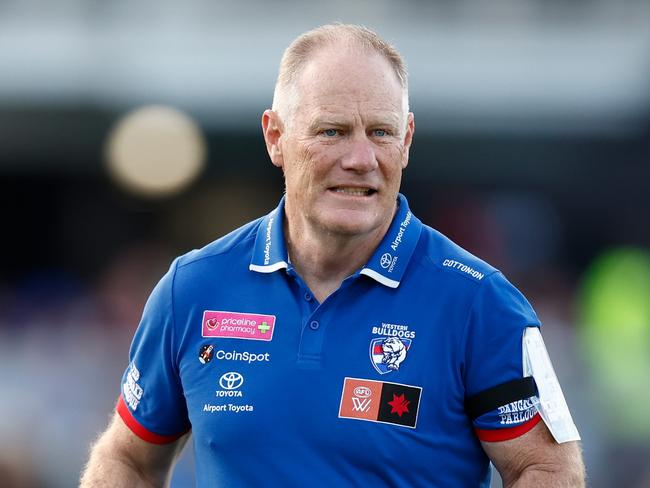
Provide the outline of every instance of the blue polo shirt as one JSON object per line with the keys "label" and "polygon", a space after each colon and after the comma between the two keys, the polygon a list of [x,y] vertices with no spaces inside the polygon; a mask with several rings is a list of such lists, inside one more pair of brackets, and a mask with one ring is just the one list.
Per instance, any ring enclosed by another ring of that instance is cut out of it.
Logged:
{"label": "blue polo shirt", "polygon": [[197,486],[390,486],[489,487],[489,463],[478,439],[491,442],[513,438],[529,430],[540,418],[525,397],[470,420],[464,405],[468,397],[522,376],[522,335],[525,328],[540,324],[528,301],[497,271],[418,220],[410,211],[405,196],[399,195],[397,212],[387,234],[365,266],[346,279],[322,304],[317,302],[288,259],[283,233],[284,201],[267,215],[202,248],[177,258],[150,295],[132,345],[117,410],[125,422],[139,437],[154,443],[169,443],[191,430],[195,454]]}

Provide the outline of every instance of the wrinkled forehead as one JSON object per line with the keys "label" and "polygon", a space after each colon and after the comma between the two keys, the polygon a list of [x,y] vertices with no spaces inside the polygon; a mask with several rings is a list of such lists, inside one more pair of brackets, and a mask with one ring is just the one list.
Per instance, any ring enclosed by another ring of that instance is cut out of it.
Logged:
{"label": "wrinkled forehead", "polygon": [[407,107],[405,99],[406,93],[390,63],[382,56],[375,52],[365,52],[359,49],[353,49],[342,46],[332,46],[316,52],[314,56],[303,68],[296,81],[296,92],[298,107],[313,110],[325,110],[329,107],[352,108],[357,107],[367,110],[396,112],[396,116],[401,119],[406,116]]}

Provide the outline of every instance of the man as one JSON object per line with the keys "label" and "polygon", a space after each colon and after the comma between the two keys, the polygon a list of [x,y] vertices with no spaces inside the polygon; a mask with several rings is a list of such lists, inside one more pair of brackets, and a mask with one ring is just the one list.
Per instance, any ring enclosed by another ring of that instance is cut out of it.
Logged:
{"label": "man", "polygon": [[497,271],[420,222],[409,210],[406,198],[398,193],[414,131],[414,117],[408,110],[406,72],[399,54],[372,32],[358,26],[328,25],[302,35],[284,53],[272,108],[264,112],[261,126],[272,163],[283,170],[287,193],[276,210],[199,250],[178,258],[152,293],[133,343],[115,418],[93,449],[81,486],[163,486],[174,459],[192,431],[198,486],[400,486],[489,487],[489,459],[499,469],[506,486],[583,486],[583,468],[575,430],[566,410],[552,406],[564,403],[538,335],[539,322],[525,298]]}

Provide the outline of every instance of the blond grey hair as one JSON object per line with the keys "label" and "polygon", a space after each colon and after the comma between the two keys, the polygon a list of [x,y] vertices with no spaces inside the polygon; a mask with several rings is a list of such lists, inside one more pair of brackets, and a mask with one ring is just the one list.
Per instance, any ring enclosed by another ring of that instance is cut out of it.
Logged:
{"label": "blond grey hair", "polygon": [[361,25],[335,23],[321,26],[300,35],[288,46],[283,55],[275,88],[272,109],[277,112],[287,125],[296,100],[297,81],[302,69],[318,50],[342,42],[366,52],[375,52],[388,61],[402,88],[404,112],[408,114],[408,76],[405,62],[394,46],[380,38],[375,32]]}

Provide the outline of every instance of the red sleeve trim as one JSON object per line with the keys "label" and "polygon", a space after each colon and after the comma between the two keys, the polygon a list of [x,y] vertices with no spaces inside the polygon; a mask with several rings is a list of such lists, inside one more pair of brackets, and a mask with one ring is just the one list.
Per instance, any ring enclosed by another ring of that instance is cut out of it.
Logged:
{"label": "red sleeve trim", "polygon": [[150,443],[157,444],[168,444],[182,437],[187,431],[176,435],[168,436],[160,435],[152,432],[145,428],[137,421],[124,401],[121,394],[117,403],[116,410],[128,428],[141,439]]}
{"label": "red sleeve trim", "polygon": [[475,432],[480,440],[486,442],[496,442],[514,439],[528,432],[541,421],[541,417],[538,412],[534,417],[524,423],[514,427],[501,429],[494,429],[488,430],[475,428]]}

